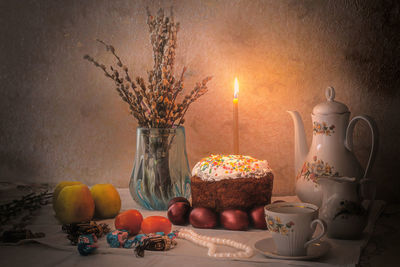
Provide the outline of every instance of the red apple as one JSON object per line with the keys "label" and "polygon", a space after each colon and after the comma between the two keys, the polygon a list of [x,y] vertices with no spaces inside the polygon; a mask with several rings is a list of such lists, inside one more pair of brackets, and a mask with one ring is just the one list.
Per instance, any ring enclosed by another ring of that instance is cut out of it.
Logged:
{"label": "red apple", "polygon": [[241,210],[236,210],[232,209],[230,210],[226,210],[221,213],[220,216],[221,225],[225,228],[231,230],[245,230],[247,229],[249,225],[249,221],[248,216],[246,212]]}
{"label": "red apple", "polygon": [[249,214],[250,214],[250,216],[251,222],[254,228],[259,229],[267,229],[267,228],[264,211],[264,206],[257,206],[252,209]]}
{"label": "red apple", "polygon": [[218,221],[217,214],[213,211],[207,208],[197,207],[199,208],[194,208],[191,212],[189,216],[189,220],[192,226],[196,228],[215,228],[217,225]]}
{"label": "red apple", "polygon": [[169,220],[175,225],[185,225],[188,223],[188,219],[190,211],[190,206],[188,203],[184,202],[174,202],[168,209],[167,215]]}

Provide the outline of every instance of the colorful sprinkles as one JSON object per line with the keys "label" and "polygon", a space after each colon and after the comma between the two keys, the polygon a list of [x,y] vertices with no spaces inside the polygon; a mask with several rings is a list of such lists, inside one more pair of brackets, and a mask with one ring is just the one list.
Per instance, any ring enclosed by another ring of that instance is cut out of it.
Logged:
{"label": "colorful sprinkles", "polygon": [[212,177],[223,176],[229,176],[232,174],[242,177],[246,177],[250,174],[263,173],[267,170],[270,171],[267,161],[261,161],[249,156],[239,155],[213,154],[200,160],[196,165],[194,169],[199,170],[201,173],[206,174]]}

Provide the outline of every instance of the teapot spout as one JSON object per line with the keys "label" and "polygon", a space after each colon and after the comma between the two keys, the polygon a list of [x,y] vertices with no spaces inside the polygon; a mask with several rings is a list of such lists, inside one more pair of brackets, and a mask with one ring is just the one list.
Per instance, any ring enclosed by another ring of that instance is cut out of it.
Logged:
{"label": "teapot spout", "polygon": [[287,111],[291,116],[293,120],[294,124],[295,151],[295,175],[297,175],[297,173],[300,169],[302,166],[309,151],[306,138],[303,121],[300,115],[297,111]]}

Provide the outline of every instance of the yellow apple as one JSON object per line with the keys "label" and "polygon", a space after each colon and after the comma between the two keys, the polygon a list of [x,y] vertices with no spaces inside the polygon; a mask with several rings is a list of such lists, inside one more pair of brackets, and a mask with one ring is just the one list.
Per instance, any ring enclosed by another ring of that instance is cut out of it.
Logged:
{"label": "yellow apple", "polygon": [[115,217],[119,213],[121,206],[121,201],[120,196],[118,192],[112,184],[96,184],[90,189],[95,205],[95,216],[102,219],[111,218]]}
{"label": "yellow apple", "polygon": [[83,183],[76,181],[61,181],[55,188],[53,194],[53,208],[55,211],[55,203],[59,194],[64,187],[67,186],[81,184]]}
{"label": "yellow apple", "polygon": [[56,212],[56,216],[62,224],[78,223],[81,222],[89,221],[93,218],[95,207],[94,201],[92,197],[91,193],[89,189],[86,185],[82,184],[75,185],[65,186],[60,192],[55,203],[54,208]]}

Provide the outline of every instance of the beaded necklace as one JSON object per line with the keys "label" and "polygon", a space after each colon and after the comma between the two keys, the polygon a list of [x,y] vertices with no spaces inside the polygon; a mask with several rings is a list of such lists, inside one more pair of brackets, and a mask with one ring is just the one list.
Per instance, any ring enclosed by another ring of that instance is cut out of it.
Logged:
{"label": "beaded necklace", "polygon": [[[225,258],[248,258],[252,256],[254,252],[252,248],[246,245],[229,239],[225,239],[206,236],[198,234],[192,230],[188,229],[181,229],[176,232],[176,237],[180,239],[185,239],[194,243],[201,246],[208,248],[208,256],[212,257]],[[236,248],[243,251],[233,253],[229,252],[217,253],[216,250],[216,245],[223,245],[231,247]]]}

